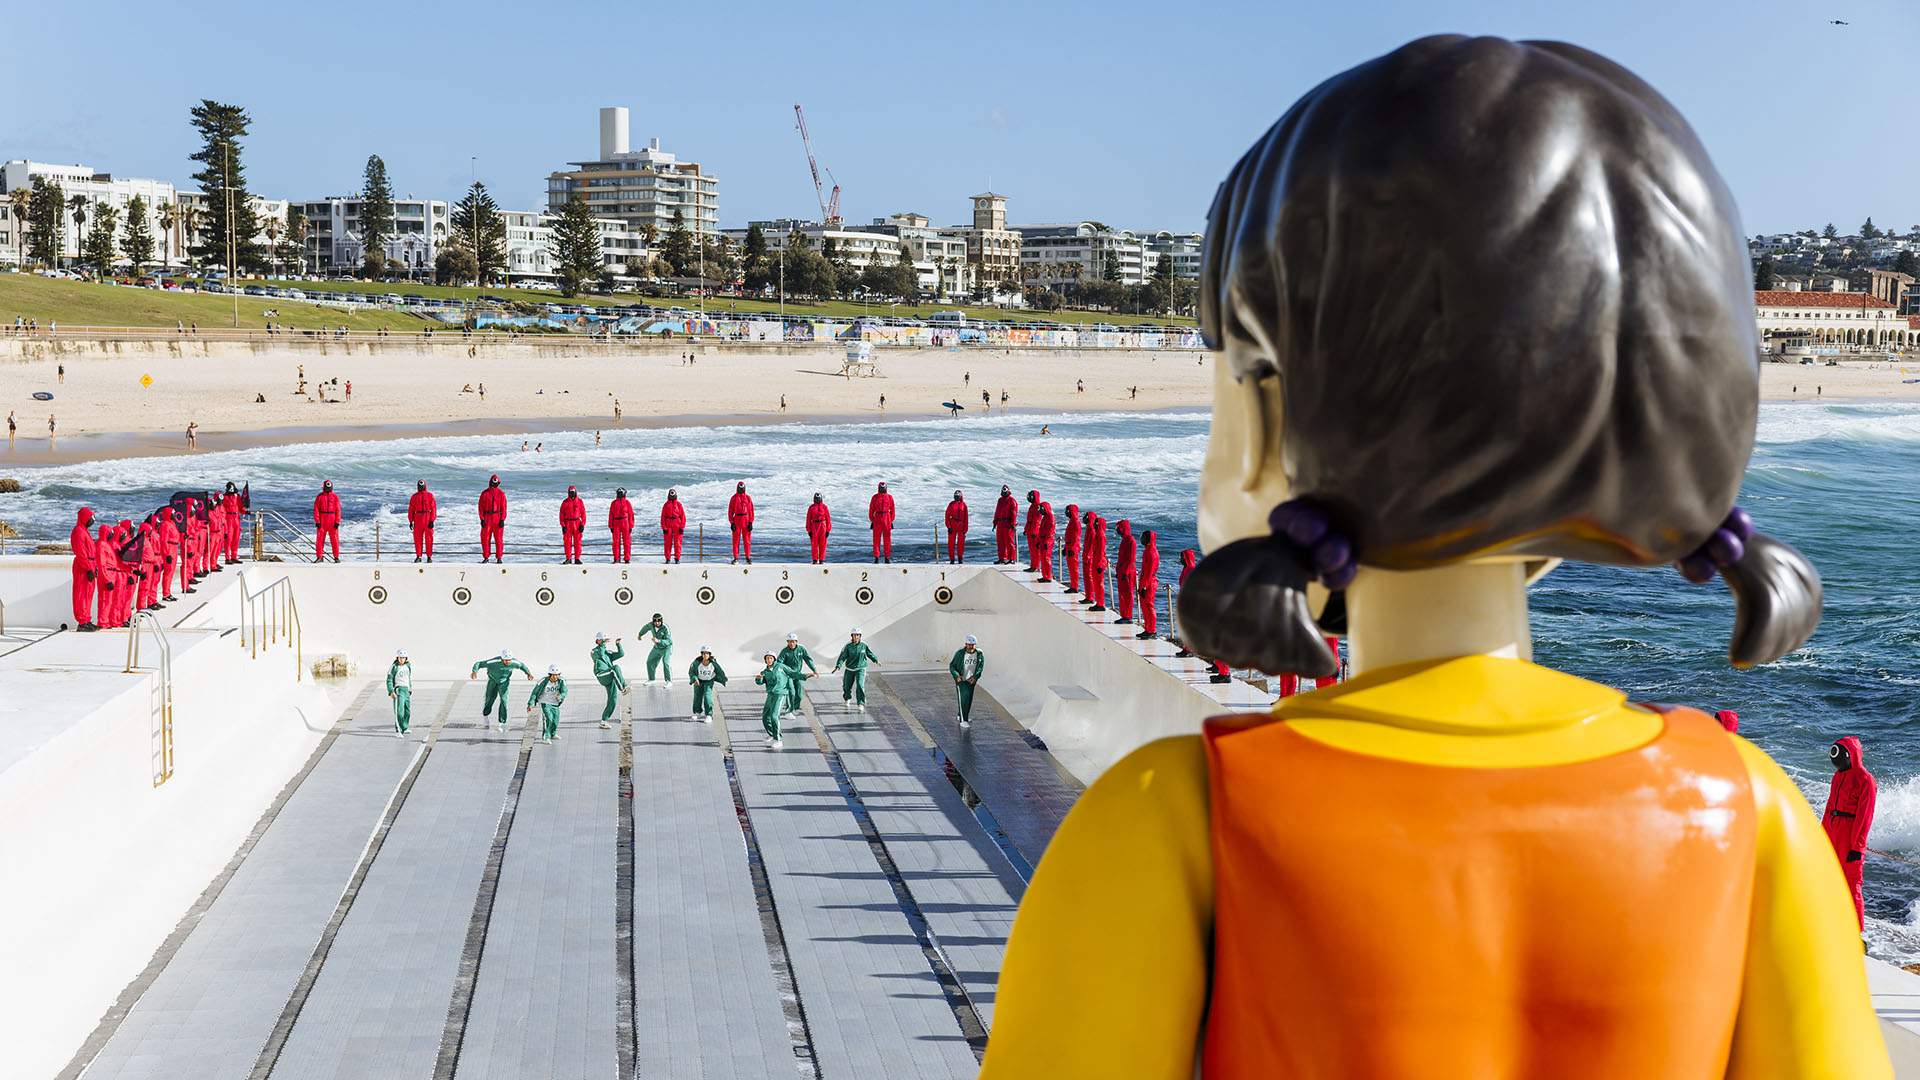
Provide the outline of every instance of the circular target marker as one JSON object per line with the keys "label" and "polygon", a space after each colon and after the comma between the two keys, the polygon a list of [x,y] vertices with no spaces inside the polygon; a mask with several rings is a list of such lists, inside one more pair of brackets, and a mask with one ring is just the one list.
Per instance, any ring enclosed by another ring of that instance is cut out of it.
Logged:
{"label": "circular target marker", "polygon": [[536,592],[534,597],[537,603],[542,606],[550,606],[553,602],[555,597],[553,591],[547,587],[541,587]]}
{"label": "circular target marker", "polygon": [[388,591],[384,586],[376,585],[370,588],[367,595],[370,602],[377,605],[382,604],[388,599]]}

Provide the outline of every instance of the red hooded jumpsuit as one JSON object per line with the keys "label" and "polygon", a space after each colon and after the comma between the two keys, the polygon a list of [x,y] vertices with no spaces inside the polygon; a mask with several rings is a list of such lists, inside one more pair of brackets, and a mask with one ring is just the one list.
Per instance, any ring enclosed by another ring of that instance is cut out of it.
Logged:
{"label": "red hooded jumpsuit", "polygon": [[1018,555],[1015,534],[1019,513],[1018,503],[1009,492],[1003,492],[996,502],[993,518],[996,547],[996,564],[1010,564],[1017,561]]}
{"label": "red hooded jumpsuit", "polygon": [[1036,548],[1041,501],[1037,490],[1030,490],[1027,497],[1027,508],[1022,530],[1027,546],[1027,569],[1032,572],[1038,569],[1038,560]]}
{"label": "red hooded jumpsuit", "polygon": [[1053,578],[1053,560],[1057,526],[1050,503],[1042,502],[1039,506],[1039,523],[1034,535],[1038,553],[1036,564],[1040,582],[1051,582]]}
{"label": "red hooded jumpsuit", "polygon": [[1139,568],[1136,583],[1142,629],[1147,636],[1157,635],[1157,610],[1158,576],[1160,565],[1160,556],[1157,546],[1157,539],[1152,531],[1142,533],[1142,540],[1139,549]]}
{"label": "red hooded jumpsuit", "polygon": [[956,497],[949,504],[944,513],[944,523],[947,530],[947,551],[950,564],[963,564],[966,539],[969,523],[968,507],[962,499]]}
{"label": "red hooded jumpsuit", "polygon": [[488,487],[481,493],[478,505],[482,559],[488,558],[490,552],[497,561],[504,553],[504,528],[507,517],[507,500],[504,490],[499,484],[497,475],[492,475]]}
{"label": "red hooded jumpsuit", "polygon": [[577,562],[581,559],[586,518],[586,509],[575,488],[570,486],[559,508],[559,521],[562,534],[564,562]]}
{"label": "red hooded jumpsuit", "polygon": [[157,606],[161,558],[156,526],[150,518],[141,523],[135,531],[140,541],[139,585],[136,601],[138,609],[146,610]]}
{"label": "red hooded jumpsuit", "polygon": [[824,563],[828,538],[832,527],[831,515],[826,503],[821,499],[810,504],[806,514],[805,525],[810,547],[810,557],[813,563]]}
{"label": "red hooded jumpsuit", "polygon": [[99,613],[98,625],[104,628],[118,626],[120,564],[115,552],[117,541],[114,527],[103,524],[98,528],[95,549],[95,563],[98,589],[97,608]]}
{"label": "red hooded jumpsuit", "polygon": [[608,526],[610,530],[612,551],[611,560],[616,563],[631,561],[631,538],[635,520],[634,510],[628,498],[623,494],[617,496],[610,504],[608,514]]}
{"label": "red hooded jumpsuit", "polygon": [[1122,519],[1116,525],[1116,530],[1120,538],[1115,562],[1116,586],[1115,598],[1119,613],[1118,621],[1122,623],[1132,623],[1138,587],[1136,567],[1137,543],[1132,532],[1130,520]]}
{"label": "red hooded jumpsuit", "polygon": [[[1181,568],[1177,582],[1177,586],[1183,587],[1185,581],[1197,565],[1198,558],[1197,553],[1194,549],[1183,549],[1180,556]],[[1204,661],[1212,667],[1214,675],[1223,676],[1228,676],[1230,672],[1226,664],[1217,660]],[[1182,652],[1186,651],[1182,642]]]}
{"label": "red hooded jumpsuit", "polygon": [[77,626],[94,625],[93,602],[98,582],[96,543],[89,528],[94,518],[93,510],[83,507],[78,511],[75,525],[70,534],[70,547],[73,554],[72,567],[72,608]]}
{"label": "red hooded jumpsuit", "polygon": [[315,498],[312,514],[316,533],[315,563],[322,561],[327,543],[331,542],[334,561],[339,561],[339,529],[341,514],[339,499],[335,492],[324,488]]}
{"label": "red hooded jumpsuit", "polygon": [[1082,530],[1079,507],[1075,504],[1069,504],[1065,509],[1066,518],[1062,557],[1067,569],[1065,587],[1068,593],[1079,593],[1082,576],[1080,572]]}
{"label": "red hooded jumpsuit", "polygon": [[879,490],[870,498],[869,517],[872,534],[872,556],[876,561],[884,558],[890,562],[891,546],[891,536],[896,514],[893,496],[884,490]]}
{"label": "red hooded jumpsuit", "polygon": [[408,506],[408,519],[411,529],[417,559],[424,557],[431,560],[434,549],[434,527],[437,517],[437,500],[430,490],[420,487],[410,498]]}
{"label": "red hooded jumpsuit", "polygon": [[1092,611],[1106,611],[1105,605],[1109,573],[1108,539],[1106,529],[1107,521],[1096,514],[1093,520],[1093,539],[1091,544],[1089,577],[1092,584],[1090,598],[1093,602]]}
{"label": "red hooded jumpsuit", "polygon": [[732,558],[736,561],[743,556],[751,563],[751,534],[755,515],[753,499],[741,488],[730,498],[728,506],[728,520],[732,536]]}
{"label": "red hooded jumpsuit", "polygon": [[670,497],[664,501],[660,513],[660,526],[662,531],[664,557],[670,561],[678,563],[682,557],[684,533],[686,529],[686,515],[683,502],[677,499],[677,494],[670,492]]}
{"label": "red hooded jumpsuit", "polygon": [[241,497],[237,492],[227,496],[223,501],[227,514],[225,522],[225,556],[228,562],[238,562],[244,511]]}
{"label": "red hooded jumpsuit", "polygon": [[173,596],[173,578],[176,565],[180,560],[181,535],[175,523],[175,512],[173,507],[169,506],[159,510],[156,520],[156,532],[160,545],[161,564],[160,583],[162,600],[170,600]]}
{"label": "red hooded jumpsuit", "polygon": [[1823,814],[1823,827],[1836,853],[1850,891],[1860,925],[1864,930],[1864,908],[1862,886],[1864,858],[1877,799],[1877,781],[1864,765],[1861,742],[1856,737],[1846,736],[1835,741],[1833,745],[1847,752],[1848,766],[1835,772]]}

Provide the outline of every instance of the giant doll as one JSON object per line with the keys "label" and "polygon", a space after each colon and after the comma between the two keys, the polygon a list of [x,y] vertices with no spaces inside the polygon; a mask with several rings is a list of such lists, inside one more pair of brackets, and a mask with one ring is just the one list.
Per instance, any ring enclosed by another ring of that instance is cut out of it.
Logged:
{"label": "giant doll", "polygon": [[1234,167],[1216,194],[1205,239],[1200,321],[1218,356],[1213,428],[1199,494],[1204,558],[1180,595],[1180,629],[1193,652],[1272,673],[1324,676],[1336,667],[1322,632],[1346,636],[1352,681],[1138,748],[1092,785],[1061,826],[1023,899],[1006,954],[984,1077],[1248,1080],[1293,1077],[1883,1077],[1889,1074],[1841,869],[1800,793],[1765,754],[1698,711],[1632,703],[1621,691],[1531,663],[1526,586],[1566,558],[1669,574],[1676,590],[1722,580],[1731,594],[1731,664],[1754,668],[1802,645],[1819,619],[1820,579],[1798,552],[1758,531],[1734,501],[1754,440],[1758,403],[1756,331],[1746,250],[1730,194],[1683,117],[1636,75],[1569,44],[1433,36],[1335,76],[1305,95]]}

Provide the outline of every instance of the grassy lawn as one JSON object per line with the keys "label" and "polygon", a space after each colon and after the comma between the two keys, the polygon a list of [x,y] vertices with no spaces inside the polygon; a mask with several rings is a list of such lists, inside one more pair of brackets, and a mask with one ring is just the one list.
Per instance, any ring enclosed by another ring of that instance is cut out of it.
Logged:
{"label": "grassy lawn", "polygon": [[[332,290],[380,295],[389,294],[470,300],[483,295],[532,304],[560,303],[585,306],[646,304],[661,307],[678,306],[698,311],[696,299],[628,293],[609,296],[583,295],[568,300],[557,292],[498,287],[439,286],[421,283],[376,283],[355,281],[279,282],[243,279],[242,284],[275,284],[298,288],[310,294]],[[789,316],[806,317],[852,318],[864,315],[922,318],[937,311],[963,310],[969,317],[989,321],[1009,317],[1023,321],[1047,321],[1064,324],[1167,325],[1164,316],[1144,316],[1092,311],[1065,310],[1045,313],[955,304],[868,305],[852,301],[804,302],[789,300],[784,309]],[[706,306],[709,314],[772,314],[782,310],[778,301],[709,297]],[[1174,325],[1193,325],[1192,318],[1176,318]]]}
{"label": "grassy lawn", "polygon": [[[16,316],[37,320],[43,328],[53,321],[68,326],[172,327],[177,321],[209,328],[233,327],[235,298],[224,294],[195,294],[52,279],[25,273],[0,273],[0,321],[10,327]],[[379,310],[347,312],[295,301],[240,296],[238,302],[240,328],[263,328],[269,320],[261,314],[270,308],[278,313],[271,321],[277,326],[296,328],[334,328],[343,325],[355,330],[417,331],[442,324],[407,313]]]}

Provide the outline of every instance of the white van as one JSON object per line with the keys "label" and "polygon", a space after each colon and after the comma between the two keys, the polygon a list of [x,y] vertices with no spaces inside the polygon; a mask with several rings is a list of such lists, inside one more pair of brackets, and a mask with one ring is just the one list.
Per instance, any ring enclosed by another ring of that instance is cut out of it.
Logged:
{"label": "white van", "polygon": [[968,321],[964,312],[955,310],[932,313],[926,320],[929,325],[945,327],[965,327]]}

